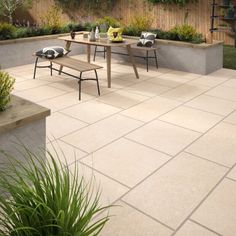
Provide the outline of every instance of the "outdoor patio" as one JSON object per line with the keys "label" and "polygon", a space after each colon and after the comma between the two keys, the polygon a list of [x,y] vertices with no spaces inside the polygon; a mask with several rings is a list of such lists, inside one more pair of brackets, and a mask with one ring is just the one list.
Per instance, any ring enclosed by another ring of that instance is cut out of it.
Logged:
{"label": "outdoor patio", "polygon": [[[112,88],[107,88],[105,62],[103,58],[97,57],[97,63],[105,68],[97,72],[100,78],[101,96],[97,96],[96,85],[94,81],[82,83],[82,100],[78,101],[78,85],[76,81],[65,76],[58,76],[54,71],[54,76],[50,78],[49,71],[44,69],[38,70],[36,80],[32,80],[33,70],[33,64],[6,69],[16,80],[14,94],[51,109],[52,114],[47,120],[48,149],[53,150],[51,142],[62,149],[60,155],[63,161],[63,151],[70,165],[80,164],[82,170],[89,178],[94,175],[97,183],[102,188],[102,204],[114,204],[118,206],[112,208],[110,212],[113,216],[102,232],[101,236],[164,236],[168,235],[185,236],[208,236],[219,235],[236,236],[236,230],[236,128],[236,70],[222,69],[206,76],[162,68],[153,68],[147,73],[144,65],[138,67],[140,79],[135,78],[132,67],[117,60],[112,60]],[[81,55],[75,57],[85,60],[87,56]]]}

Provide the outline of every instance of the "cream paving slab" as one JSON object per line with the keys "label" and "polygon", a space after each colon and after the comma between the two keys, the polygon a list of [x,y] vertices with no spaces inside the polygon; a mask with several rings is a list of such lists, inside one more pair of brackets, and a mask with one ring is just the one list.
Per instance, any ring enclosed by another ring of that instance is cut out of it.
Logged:
{"label": "cream paving slab", "polygon": [[155,77],[148,80],[148,82],[161,85],[166,86],[172,88],[174,88],[184,84],[188,82],[190,80],[179,77],[173,77],[171,76],[170,78],[165,76],[161,76],[159,77]]}
{"label": "cream paving slab", "polygon": [[143,81],[145,82],[138,83],[136,84],[125,88],[126,91],[128,91],[145,96],[152,97],[156,96],[168,90],[170,90],[170,88],[165,86],[159,85],[152,83],[147,82],[149,81]]}
{"label": "cream paving slab", "polygon": [[160,120],[168,122],[182,127],[190,129],[195,131],[204,133],[205,132],[212,127],[221,120],[222,120],[223,117],[218,115],[213,114],[195,109],[183,106],[182,106],[175,109],[160,117],[159,118]]}
{"label": "cream paving slab", "polygon": [[76,118],[90,124],[105,118],[115,113],[117,113],[122,110],[116,107],[105,104],[101,102],[92,100],[93,101],[90,101],[75,105],[65,109],[61,110],[61,113],[68,115],[74,118]]}
{"label": "cream paving slab", "polygon": [[228,122],[232,124],[236,125],[236,111],[234,112],[227,117],[227,118],[223,121]]}
{"label": "cream paving slab", "polygon": [[173,109],[182,103],[169,99],[162,97],[157,96],[157,97],[150,99],[130,108],[121,112],[121,114],[146,122],[150,121],[167,112]]}
{"label": "cream paving slab", "polygon": [[236,182],[236,167],[234,167],[227,176],[228,177],[235,180]]}
{"label": "cream paving slab", "polygon": [[133,208],[129,206],[125,203],[119,201],[115,203],[116,206],[110,209],[110,215],[112,215],[102,231],[100,236],[156,236],[171,236],[172,232],[171,230],[159,223],[141,213]]}
{"label": "cream paving slab", "polygon": [[225,116],[229,114],[236,109],[236,102],[233,102],[228,100],[222,99],[215,97],[204,95],[200,95],[200,96],[194,99],[187,103],[186,102],[186,106],[188,106],[202,110]]}
{"label": "cream paving slab", "polygon": [[222,83],[227,80],[228,80],[227,78],[217,77],[209,75],[205,75],[207,76],[202,76],[191,81],[190,84],[199,84],[205,86],[214,87]]}
{"label": "cream paving slab", "polygon": [[215,127],[199,139],[189,147],[187,149],[188,152],[207,159],[218,163],[224,165],[228,167],[232,167],[236,162],[236,126],[226,123],[222,122]]}
{"label": "cream paving slab", "polygon": [[46,85],[46,84],[48,85],[51,83],[47,81],[35,80],[31,79],[29,80],[24,81],[16,83],[15,82],[14,88],[19,91],[27,90],[30,89],[35,88]]}
{"label": "cream paving slab", "polygon": [[50,155],[51,155],[56,158],[55,159],[59,161],[65,165],[69,165],[73,163],[78,160],[87,155],[88,154],[78,149],[59,140],[57,140],[47,143],[46,147],[48,152],[49,152],[48,157],[49,161],[50,159]]}
{"label": "cream paving slab", "polygon": [[124,90],[120,90],[104,95],[98,98],[98,101],[103,102],[110,105],[120,108],[126,109],[130,107],[140,103],[145,100],[149,98],[149,97],[137,94],[132,93]]}
{"label": "cream paving slab", "polygon": [[49,139],[50,140],[54,140],[55,138],[59,138],[63,136],[79,129],[87,125],[87,124],[83,122],[65,115],[58,112],[55,112],[48,117],[46,121],[47,127],[47,136]]}
{"label": "cream paving slab", "polygon": [[232,87],[230,88],[235,88],[236,90],[236,80],[234,79],[230,79],[221,85],[229,87]]}
{"label": "cream paving slab", "polygon": [[225,86],[219,86],[207,92],[206,94],[209,95],[221,98],[226,99],[233,101],[236,101],[236,88],[229,87]]}
{"label": "cream paving slab", "polygon": [[226,173],[227,169],[218,165],[182,152],[181,154],[168,163],[145,181],[123,197],[123,200],[131,205],[162,222],[175,230],[181,224],[206,196],[224,175]]}
{"label": "cream paving slab", "polygon": [[236,77],[236,71],[231,69],[221,68],[223,69],[220,69],[210,74],[209,75],[211,76],[225,78],[229,78],[233,76]]}
{"label": "cream paving slab", "polygon": [[27,90],[22,91],[14,92],[14,94],[23,98],[37,103],[38,102],[55,97],[65,94],[65,91],[61,90],[48,86],[41,86],[39,87]]}
{"label": "cream paving slab", "polygon": [[200,133],[183,128],[157,120],[155,120],[127,135],[128,138],[137,142],[148,146],[155,149],[166,153],[170,155],[175,155],[185,148],[201,135]]}
{"label": "cream paving slab", "polygon": [[78,81],[75,79],[65,79],[65,80],[58,82],[54,82],[49,84],[49,86],[50,86],[66,91],[66,92],[79,91]]}
{"label": "cream paving slab", "polygon": [[95,83],[91,84],[89,85],[91,86],[83,86],[83,82],[81,87],[81,89],[83,93],[90,95],[90,96],[99,97],[112,92],[116,91],[118,89],[114,88],[109,88],[108,89],[107,84],[101,84],[100,87],[100,96],[98,94],[97,85]]}
{"label": "cream paving slab", "polygon": [[35,80],[44,81],[46,81],[52,83],[58,82],[62,82],[68,79],[65,75],[62,75],[58,76],[60,75],[55,76],[57,75],[49,76],[51,75],[46,75],[38,74]]}
{"label": "cream paving slab", "polygon": [[114,116],[107,118],[73,133],[62,138],[62,140],[85,151],[89,153],[95,151],[105,145],[117,139],[142,125],[144,123],[119,115],[114,115]]}
{"label": "cream paving slab", "polygon": [[[118,78],[113,78],[112,76],[112,88],[119,89],[124,88],[131,85],[135,83],[135,81],[133,80],[129,80],[119,79],[120,75],[121,74],[119,74]],[[107,79],[106,81],[105,79],[101,81],[100,84],[107,86]]]}
{"label": "cream paving slab", "polygon": [[217,232],[222,235],[227,236],[236,236],[236,223],[235,225],[236,219],[236,182],[226,179],[224,179],[220,184],[203,203],[193,215],[191,218],[203,225]]}
{"label": "cream paving slab", "polygon": [[93,97],[89,95],[83,93],[81,94],[82,100],[79,100],[79,97],[78,92],[71,92],[49,99],[45,100],[41,102],[38,102],[39,105],[44,106],[52,110],[51,111],[51,112],[55,112],[59,110],[61,110],[74,105],[79,104],[86,101],[93,99]]}
{"label": "cream paving slab", "polygon": [[209,89],[209,87],[200,85],[190,84],[188,83],[166,92],[161,95],[162,96],[172,99],[174,99],[182,102],[186,102],[203,93]]}
{"label": "cream paving slab", "polygon": [[126,187],[107,177],[88,167],[78,161],[69,166],[69,169],[73,175],[75,168],[77,168],[79,173],[78,172],[79,177],[83,178],[86,184],[90,185],[91,191],[93,191],[92,198],[99,192],[101,193],[99,202],[99,206],[106,206],[112,204],[122,197],[125,193],[129,191],[129,188]]}
{"label": "cream paving slab", "polygon": [[181,71],[172,70],[168,72],[161,76],[159,77],[164,78],[180,78],[184,80],[184,81],[188,81],[186,80],[190,81],[199,77],[201,76],[198,74],[197,74]]}
{"label": "cream paving slab", "polygon": [[166,162],[170,159],[170,156],[164,154],[139,144],[133,142],[123,138],[114,142],[95,152],[91,155],[81,160],[81,162],[90,166],[101,172],[106,175],[111,177],[129,187],[133,187]]}
{"label": "cream paving slab", "polygon": [[178,236],[216,236],[219,234],[216,234],[209,230],[193,222],[188,220],[180,229],[176,234],[173,235]]}

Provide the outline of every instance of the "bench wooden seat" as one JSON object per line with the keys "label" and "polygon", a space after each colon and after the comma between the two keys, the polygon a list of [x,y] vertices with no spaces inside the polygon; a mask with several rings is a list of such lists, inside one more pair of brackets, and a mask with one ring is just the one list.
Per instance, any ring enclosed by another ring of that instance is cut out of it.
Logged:
{"label": "bench wooden seat", "polygon": [[[89,63],[81,60],[70,57],[67,56],[53,59],[49,59],[43,58],[42,59],[49,61],[50,64],[46,66],[38,66],[38,61],[40,57],[36,56],[36,58],[34,70],[34,74],[33,79],[37,78],[36,77],[36,72],[37,68],[49,68],[52,76],[53,72],[53,70],[59,72],[60,75],[62,73],[68,75],[78,80],[79,88],[79,100],[81,100],[81,82],[87,80],[94,80],[98,83],[97,84],[98,95],[100,95],[100,91],[98,78],[97,69],[101,69],[103,67],[98,65]],[[94,71],[95,73],[95,78],[82,78],[82,73],[87,72],[89,71]],[[79,72],[79,76],[63,71],[63,67],[66,67],[74,70],[78,72]],[[60,69],[54,68],[52,64],[56,64],[60,66]]]}

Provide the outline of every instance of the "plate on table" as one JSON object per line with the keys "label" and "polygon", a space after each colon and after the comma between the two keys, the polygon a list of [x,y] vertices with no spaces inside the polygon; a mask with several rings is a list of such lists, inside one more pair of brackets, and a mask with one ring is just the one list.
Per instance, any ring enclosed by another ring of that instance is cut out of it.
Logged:
{"label": "plate on table", "polygon": [[126,41],[123,39],[121,40],[117,41],[119,40],[110,40],[111,43],[122,43]]}

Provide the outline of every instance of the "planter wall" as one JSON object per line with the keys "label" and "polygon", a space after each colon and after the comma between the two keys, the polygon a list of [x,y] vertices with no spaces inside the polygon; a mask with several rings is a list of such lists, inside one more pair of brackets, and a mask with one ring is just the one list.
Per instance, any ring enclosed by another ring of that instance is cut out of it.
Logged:
{"label": "planter wall", "polygon": [[[223,42],[216,42],[212,44],[194,44],[183,42],[164,40],[157,40],[158,58],[159,66],[172,69],[205,75],[215,71],[223,67]],[[44,47],[56,45],[65,46],[64,42],[57,39],[58,35],[46,36],[5,41],[0,42],[0,64],[2,68],[12,67],[27,64],[34,63],[35,58],[32,56],[34,52]],[[70,55],[75,55],[85,53],[85,46],[78,44],[74,44],[72,43]],[[130,59],[126,56],[112,54],[112,58],[122,58],[122,60],[127,60]],[[126,53],[125,49],[119,47],[118,49],[113,48],[114,52],[116,50],[122,51]],[[144,59],[135,58],[135,60],[141,63],[145,63]],[[141,51],[134,51],[134,54],[141,55]],[[155,65],[155,61],[150,59],[150,64]],[[127,37],[137,40],[137,37]],[[92,46],[92,54],[94,48]]]}
{"label": "planter wall", "polygon": [[[27,64],[34,63],[35,59],[36,58],[33,56],[33,52],[34,53],[40,49],[49,46],[65,46],[65,42],[62,42],[64,41],[56,39],[60,36],[64,36],[68,34],[63,34],[65,35],[60,35],[40,36],[38,37],[26,38],[11,40],[0,41],[0,67],[3,69]],[[76,45],[72,44],[71,48],[72,52],[71,51],[70,55],[75,55],[79,54],[83,52],[83,48]]]}

